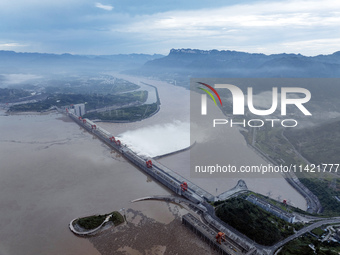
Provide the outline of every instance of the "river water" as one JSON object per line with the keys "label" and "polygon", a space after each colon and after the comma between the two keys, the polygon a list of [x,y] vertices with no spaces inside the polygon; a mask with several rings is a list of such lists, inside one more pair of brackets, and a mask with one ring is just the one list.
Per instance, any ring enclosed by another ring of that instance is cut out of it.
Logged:
{"label": "river water", "polygon": [[[131,208],[139,211],[160,222],[168,223],[173,217],[167,206],[160,202],[146,202],[131,204],[130,200],[151,195],[170,195],[169,191],[159,185],[97,139],[61,114],[52,113],[44,115],[29,114],[8,116],[0,115],[0,254],[15,254],[99,254],[88,240],[74,236],[68,229],[68,224],[73,218],[95,214],[102,214],[123,208]],[[132,123],[102,123],[98,124],[114,134],[122,134],[128,130],[132,132],[132,137],[139,134],[141,129],[151,127],[164,130],[170,124],[185,129],[189,114],[188,103],[189,93],[185,89],[168,85],[163,82],[122,76],[121,77],[137,82],[142,81],[157,86],[162,105],[159,113],[144,121]],[[280,195],[301,208],[306,208],[304,199],[280,177],[269,181],[265,179],[250,179],[246,181],[249,188],[263,194],[270,192],[273,197]],[[193,181],[215,195],[233,187],[237,181],[232,179],[204,179],[200,178]],[[163,158],[160,161],[184,176],[190,178],[188,163],[188,151]],[[172,136],[166,140],[168,135],[163,133],[162,138],[157,140],[161,147],[164,141],[174,142]],[[178,147],[184,146],[188,141],[180,141]],[[234,138],[242,143],[242,135]]]}
{"label": "river water", "polygon": [[[115,124],[109,123],[99,123],[107,130],[114,134],[120,134],[123,140],[127,136],[128,140],[127,144],[134,150],[148,155],[155,156],[153,149],[154,147],[158,148],[157,151],[162,151],[161,155],[171,152],[174,146],[178,149],[182,149],[190,145],[190,95],[189,91],[183,88],[170,85],[161,81],[157,81],[139,77],[133,77],[114,73],[114,75],[138,84],[138,82],[144,82],[156,86],[161,100],[161,107],[159,113],[152,117],[141,122]],[[286,199],[290,204],[305,210],[307,207],[305,199],[294,189],[287,183],[281,175],[275,174],[265,178],[247,178],[247,175],[239,175],[239,178],[193,178],[190,175],[190,153],[186,151],[177,154],[162,158],[159,161],[181,175],[191,180],[212,194],[217,195],[234,187],[240,178],[244,179],[249,189],[277,200]],[[229,146],[228,153],[223,155],[227,162],[233,162],[236,160],[246,165],[258,165],[268,163],[249,147],[248,147],[243,137],[236,128],[225,128],[218,133],[223,137],[227,137]],[[217,136],[212,138],[201,136],[202,140],[196,143],[192,150],[199,150],[204,147],[208,146],[213,148],[210,144],[214,145],[214,153],[209,156],[225,151],[226,147],[224,141]],[[219,109],[211,107],[209,110]],[[130,141],[136,141],[133,145]],[[128,135],[126,131],[129,130]]]}
{"label": "river water", "polygon": [[[0,142],[0,254],[99,254],[93,247],[91,243],[85,239],[74,236],[68,229],[68,224],[73,218],[96,214],[102,214],[125,208],[132,208],[163,222],[167,222],[173,217],[160,201],[155,211],[149,202],[130,204],[131,200],[142,197],[156,194],[169,196],[169,192],[138,170],[118,154],[110,150],[97,139],[82,129],[72,121],[59,114],[49,114],[47,115],[24,115],[0,116],[1,133]],[[157,202],[151,204],[156,207]]]}

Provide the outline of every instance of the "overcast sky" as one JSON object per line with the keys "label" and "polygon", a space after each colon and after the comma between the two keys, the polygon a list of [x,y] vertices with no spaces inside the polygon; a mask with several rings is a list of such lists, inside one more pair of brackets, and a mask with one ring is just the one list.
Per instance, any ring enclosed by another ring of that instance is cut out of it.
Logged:
{"label": "overcast sky", "polygon": [[152,53],[168,54],[171,48],[184,48],[230,50],[267,53],[300,53],[306,55],[328,54],[340,50],[340,0],[291,0],[275,1],[217,0],[99,0],[0,0],[0,50],[12,50],[20,52],[34,52],[88,54]]}

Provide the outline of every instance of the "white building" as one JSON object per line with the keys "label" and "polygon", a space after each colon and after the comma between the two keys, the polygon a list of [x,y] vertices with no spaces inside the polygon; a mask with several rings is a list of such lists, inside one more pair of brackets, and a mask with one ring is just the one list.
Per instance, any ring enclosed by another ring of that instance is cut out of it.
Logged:
{"label": "white building", "polygon": [[81,116],[85,114],[85,104],[77,104],[73,105],[72,109],[74,114],[78,116]]}

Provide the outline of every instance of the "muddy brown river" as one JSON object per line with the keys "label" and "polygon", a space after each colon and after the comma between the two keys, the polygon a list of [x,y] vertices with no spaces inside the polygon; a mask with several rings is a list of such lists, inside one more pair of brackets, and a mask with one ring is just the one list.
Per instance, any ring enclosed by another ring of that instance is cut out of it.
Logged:
{"label": "muddy brown river", "polygon": [[[194,235],[190,235],[179,223],[179,216],[186,212],[177,206],[155,201],[141,202],[132,204],[130,201],[137,198],[154,195],[170,195],[168,191],[136,168],[115,152],[111,150],[95,137],[85,131],[65,116],[55,113],[41,115],[29,114],[5,116],[1,111],[0,123],[0,254],[8,255],[35,254],[78,254],[91,255],[100,254],[98,249],[104,254],[115,254],[110,248],[107,232],[103,237],[91,240],[75,236],[68,230],[68,224],[73,218],[95,214],[102,214],[126,208],[128,220],[135,221],[132,226],[137,227],[139,223],[153,231],[146,235],[142,229],[129,232],[130,234],[119,239],[116,230],[107,230],[113,232],[111,236],[116,238],[123,246],[114,246],[122,254],[145,254],[145,249],[151,254],[165,254],[179,246],[190,251],[190,246],[201,242]],[[146,81],[158,87],[162,105],[159,114],[141,122],[120,124],[106,123],[99,124],[114,134],[121,134],[129,130],[134,131],[154,125],[188,121],[189,112],[186,108],[186,90],[157,81]],[[303,198],[280,177],[269,181],[265,179],[252,179],[246,180],[248,187],[263,194],[271,193],[273,198],[281,194],[293,204],[305,210],[306,206]],[[237,183],[232,179],[201,179],[193,181],[215,195],[233,187]],[[185,167],[188,163],[188,152],[184,152],[160,159],[160,161],[184,176],[190,178],[190,174]],[[157,240],[157,231],[168,231],[184,240],[187,235],[186,244],[172,240]],[[152,246],[142,246],[144,238],[151,238],[155,238]],[[203,245],[198,252],[211,253],[208,247]],[[124,77],[133,81],[137,81],[136,77]],[[235,136],[234,139],[242,139],[242,136]],[[122,231],[129,226],[123,225]],[[129,244],[129,237],[134,245]],[[256,153],[250,155],[256,158]],[[173,98],[177,98],[175,105]],[[136,220],[140,214],[140,221]],[[184,100],[180,99],[182,94]],[[107,248],[102,248],[107,244]]]}

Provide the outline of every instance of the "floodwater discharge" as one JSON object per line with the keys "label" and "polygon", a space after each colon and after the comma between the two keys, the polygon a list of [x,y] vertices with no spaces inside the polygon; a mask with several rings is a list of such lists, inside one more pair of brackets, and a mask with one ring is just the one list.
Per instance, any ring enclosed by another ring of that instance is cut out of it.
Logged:
{"label": "floodwater discharge", "polygon": [[[69,119],[61,114],[53,113],[43,115],[27,114],[6,116],[2,113],[0,119],[0,254],[8,255],[25,254],[76,254],[93,255],[105,253],[99,244],[116,239],[90,240],[75,236],[68,230],[68,224],[72,219],[83,216],[108,213],[114,210],[126,211],[128,220],[136,221],[135,215],[153,220],[165,227],[157,230],[164,231],[170,228],[174,236],[176,232],[187,231],[179,224],[172,225],[173,219],[185,212],[179,206],[153,201],[130,203],[130,201],[142,197],[156,195],[168,195],[172,193],[158,184],[96,138]],[[185,128],[184,123],[188,123],[189,110],[188,106],[189,92],[182,88],[169,85],[163,82],[123,76],[121,77],[137,82],[142,81],[157,86],[162,105],[159,113],[144,121],[132,123],[102,123],[98,124],[115,135],[120,134],[123,138],[127,131],[138,133],[142,130],[151,127],[167,130],[163,126],[170,124]],[[301,208],[306,208],[304,199],[280,177],[273,180],[263,179],[245,179],[250,189],[263,194],[270,193],[273,198],[280,195]],[[189,169],[189,153],[186,151],[160,159],[161,163],[166,165],[185,177],[190,178]],[[225,178],[216,180],[199,178],[191,180],[215,195],[231,188],[236,185],[237,180]],[[147,248],[151,251],[156,249],[160,255],[165,249],[172,250],[171,245],[177,245],[177,242],[156,242],[154,246]],[[125,244],[119,247],[121,253],[137,249],[136,254],[145,253],[141,247],[130,247],[127,241],[121,240]],[[196,239],[188,234],[187,246],[182,248],[190,250],[190,244],[195,245]],[[149,233],[148,238],[157,238],[157,233]],[[242,136],[233,137],[242,143]],[[158,146],[164,144],[162,139],[158,139]],[[165,139],[168,134],[164,133],[163,138],[168,143],[172,141]],[[145,233],[139,235],[140,240],[144,240]],[[123,225],[123,230],[130,225]],[[138,221],[134,226],[138,226]],[[132,236],[126,238],[136,238]]]}
{"label": "floodwater discharge", "polygon": [[[163,155],[172,152],[174,147],[180,150],[190,146],[190,113],[189,102],[190,98],[189,91],[181,87],[173,86],[165,82],[146,79],[147,78],[133,77],[114,73],[115,76],[128,80],[137,84],[141,81],[157,87],[161,102],[161,107],[159,113],[141,122],[127,123],[100,123],[100,125],[113,134],[119,134],[123,141],[125,137],[128,137],[127,144],[134,150],[141,154],[155,156],[154,147],[159,148],[159,155]],[[245,175],[239,177],[245,180],[249,189],[278,200],[285,199],[292,205],[296,206],[302,209],[307,209],[306,201],[294,188],[289,185],[281,175],[277,174],[272,178],[249,178]],[[234,187],[237,183],[238,179],[234,178],[191,178],[189,169],[190,159],[190,153],[187,151],[186,151],[159,159],[160,162],[184,177],[189,179],[212,194],[217,195]],[[230,148],[224,157],[228,160],[233,161],[236,159],[242,159],[248,166],[252,162],[267,164],[264,160],[250,148],[246,144],[245,140],[237,128],[226,128],[221,131],[221,136],[228,138]],[[215,136],[214,147],[215,152],[226,151],[226,145],[222,143]],[[200,146],[207,146],[211,141],[205,138],[197,142],[198,145],[192,148],[196,150]],[[173,129],[168,127],[176,126],[176,124],[178,136],[174,135]],[[134,139],[137,143],[131,143]]]}

